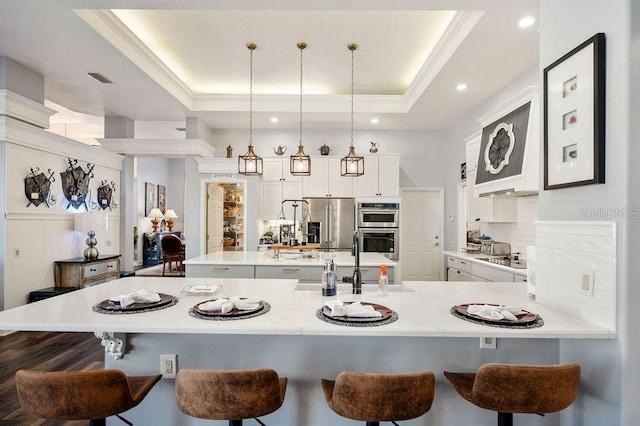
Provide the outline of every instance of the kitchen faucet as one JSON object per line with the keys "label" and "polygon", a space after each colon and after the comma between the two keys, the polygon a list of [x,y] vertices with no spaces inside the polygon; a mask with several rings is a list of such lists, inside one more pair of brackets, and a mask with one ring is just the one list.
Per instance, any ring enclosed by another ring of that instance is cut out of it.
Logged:
{"label": "kitchen faucet", "polygon": [[352,283],[352,294],[362,294],[362,279],[360,269],[360,247],[359,234],[357,230],[353,234],[352,256],[355,256],[355,266],[354,271],[352,277],[343,277],[343,282],[348,282]]}

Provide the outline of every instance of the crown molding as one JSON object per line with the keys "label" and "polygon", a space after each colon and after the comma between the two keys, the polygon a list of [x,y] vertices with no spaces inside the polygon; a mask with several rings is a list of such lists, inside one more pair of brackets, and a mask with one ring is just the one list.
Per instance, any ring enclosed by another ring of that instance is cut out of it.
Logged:
{"label": "crown molding", "polygon": [[211,158],[214,156],[215,148],[202,139],[146,139],[124,138],[103,138],[98,140],[103,148],[109,151],[124,155],[133,156],[153,157],[176,158],[182,158],[188,156],[192,156],[206,158]]}
{"label": "crown molding", "polygon": [[38,127],[42,129],[50,127],[49,118],[57,112],[39,103],[29,99],[9,90],[0,89],[0,114],[13,118]]}
{"label": "crown molding", "polygon": [[60,156],[80,159],[101,166],[117,170],[122,170],[122,161],[123,157],[95,146],[88,145],[81,142],[58,135],[10,117],[4,117],[0,116],[0,139],[12,144]]}

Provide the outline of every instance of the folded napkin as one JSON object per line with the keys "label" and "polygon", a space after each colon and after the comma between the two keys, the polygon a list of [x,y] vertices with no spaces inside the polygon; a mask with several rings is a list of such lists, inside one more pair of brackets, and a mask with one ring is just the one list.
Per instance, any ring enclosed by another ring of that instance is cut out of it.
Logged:
{"label": "folded napkin", "polygon": [[132,293],[124,295],[113,296],[108,300],[119,303],[122,308],[130,306],[136,303],[153,303],[160,302],[161,299],[159,294],[154,292],[150,292],[144,289]]}
{"label": "folded napkin", "polygon": [[501,306],[485,305],[469,305],[467,308],[467,313],[475,315],[488,319],[495,320],[500,320],[517,321],[517,317],[513,314],[521,314],[524,312],[519,308]]}
{"label": "folded napkin", "polygon": [[253,299],[242,299],[238,297],[232,297],[228,298],[222,298],[207,302],[198,305],[199,309],[206,312],[212,312],[219,311],[224,314],[230,312],[234,307],[239,310],[243,311],[250,310],[256,310],[259,306],[259,300]]}
{"label": "folded napkin", "polygon": [[374,307],[370,305],[362,305],[361,302],[355,302],[345,305],[341,300],[330,300],[324,303],[331,310],[330,315],[333,317],[341,316],[354,317],[362,317],[381,318],[382,314],[374,309]]}

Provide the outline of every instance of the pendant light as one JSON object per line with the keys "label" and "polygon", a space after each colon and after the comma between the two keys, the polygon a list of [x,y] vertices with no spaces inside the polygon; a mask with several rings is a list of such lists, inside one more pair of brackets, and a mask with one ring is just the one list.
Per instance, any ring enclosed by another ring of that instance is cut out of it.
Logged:
{"label": "pendant light", "polygon": [[305,154],[302,143],[302,75],[303,67],[302,52],[307,46],[305,42],[301,42],[296,44],[300,51],[300,121],[299,125],[300,131],[300,136],[298,149],[295,155],[290,155],[290,173],[295,176],[310,176],[311,160],[309,155]]}
{"label": "pendant light", "polygon": [[253,43],[248,43],[247,47],[250,51],[250,99],[249,116],[250,120],[249,127],[249,143],[247,152],[243,155],[238,156],[238,170],[239,174],[254,176],[261,176],[263,173],[263,161],[261,157],[257,156],[253,150],[252,139],[252,124],[253,80],[253,51],[256,49],[257,45]]}
{"label": "pendant light", "polygon": [[341,175],[349,177],[357,177],[364,174],[364,157],[358,156],[355,152],[353,137],[354,121],[354,52],[358,46],[358,45],[354,43],[348,45],[348,49],[351,51],[351,121],[351,139],[348,154],[341,159]]}

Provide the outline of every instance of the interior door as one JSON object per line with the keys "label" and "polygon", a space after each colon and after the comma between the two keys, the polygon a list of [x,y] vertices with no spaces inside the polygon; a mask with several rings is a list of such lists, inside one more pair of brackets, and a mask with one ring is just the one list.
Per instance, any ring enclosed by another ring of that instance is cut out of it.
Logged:
{"label": "interior door", "polygon": [[400,218],[400,267],[402,280],[433,281],[440,281],[444,279],[442,255],[443,215],[443,198],[441,189],[407,189],[401,191]]}
{"label": "interior door", "polygon": [[223,242],[223,204],[224,190],[218,183],[211,183],[207,185],[207,253],[223,250],[222,240]]}

